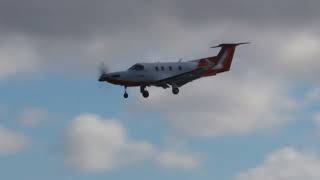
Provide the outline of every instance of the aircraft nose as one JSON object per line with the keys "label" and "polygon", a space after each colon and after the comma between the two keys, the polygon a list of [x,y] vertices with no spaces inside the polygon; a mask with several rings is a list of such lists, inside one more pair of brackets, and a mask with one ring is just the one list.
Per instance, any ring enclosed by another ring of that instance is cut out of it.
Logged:
{"label": "aircraft nose", "polygon": [[103,74],[99,77],[98,81],[103,82],[103,81],[107,81],[108,79],[109,78],[107,74]]}
{"label": "aircraft nose", "polygon": [[110,81],[110,80],[119,78],[122,76],[118,73],[111,73],[109,74],[102,74],[99,78],[99,80],[100,82],[105,81]]}

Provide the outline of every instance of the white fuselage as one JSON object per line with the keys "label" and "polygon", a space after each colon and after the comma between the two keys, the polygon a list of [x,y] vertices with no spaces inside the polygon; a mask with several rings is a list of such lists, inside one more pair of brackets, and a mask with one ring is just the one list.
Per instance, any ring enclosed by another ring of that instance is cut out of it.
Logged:
{"label": "white fuselage", "polygon": [[128,86],[135,86],[148,85],[158,81],[172,77],[195,70],[199,64],[193,60],[188,62],[179,62],[157,63],[139,63],[133,66],[125,71],[116,72],[108,74],[109,78],[110,78],[108,82],[119,85]]}

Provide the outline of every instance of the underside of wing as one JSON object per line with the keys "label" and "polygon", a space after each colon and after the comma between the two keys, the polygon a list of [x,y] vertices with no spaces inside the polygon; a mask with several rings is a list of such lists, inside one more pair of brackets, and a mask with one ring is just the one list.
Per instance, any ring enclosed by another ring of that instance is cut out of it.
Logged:
{"label": "underside of wing", "polygon": [[165,88],[168,88],[170,84],[172,86],[180,87],[194,80],[201,78],[204,72],[208,70],[203,68],[198,68],[192,71],[187,72],[171,77],[158,81],[157,81],[155,85],[158,86]]}

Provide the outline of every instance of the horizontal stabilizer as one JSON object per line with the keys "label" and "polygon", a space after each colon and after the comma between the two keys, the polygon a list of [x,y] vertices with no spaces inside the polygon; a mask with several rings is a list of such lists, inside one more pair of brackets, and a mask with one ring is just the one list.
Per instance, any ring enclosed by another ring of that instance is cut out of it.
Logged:
{"label": "horizontal stabilizer", "polygon": [[244,42],[240,43],[229,43],[219,44],[221,45],[210,47],[212,48],[227,47],[233,46],[237,46],[245,44],[250,44],[250,42]]}

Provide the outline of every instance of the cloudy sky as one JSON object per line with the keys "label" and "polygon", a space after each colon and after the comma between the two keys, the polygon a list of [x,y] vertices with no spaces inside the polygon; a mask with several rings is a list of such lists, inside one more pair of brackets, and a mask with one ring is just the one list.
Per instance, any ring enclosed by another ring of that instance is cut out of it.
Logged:
{"label": "cloudy sky", "polygon": [[[316,0],[271,0],[267,1],[257,0],[161,0],[156,1],[134,0],[55,0],[0,0],[0,178],[13,180],[28,179],[36,180],[51,179],[163,179],[284,180],[319,179],[320,155],[320,87],[319,83],[320,67],[320,1]],[[217,51],[208,47],[225,42],[236,42],[249,41],[253,44],[238,47],[231,71],[212,78],[205,78],[182,87],[179,96],[173,96],[169,90],[150,88],[150,99],[143,99],[137,89],[129,89],[130,99],[122,99],[123,90],[119,87],[97,83],[97,68],[102,61],[113,71],[122,70],[137,62],[177,61],[181,58],[188,60],[215,55]]]}

